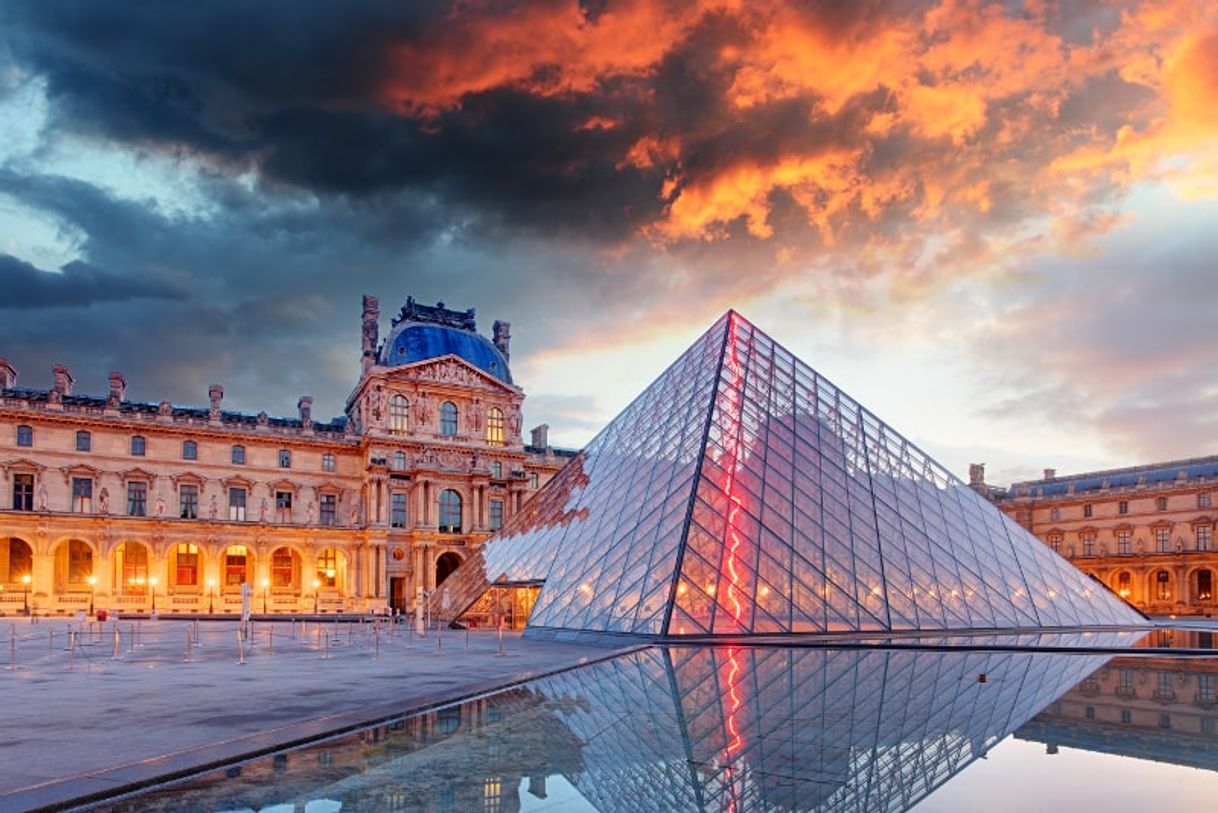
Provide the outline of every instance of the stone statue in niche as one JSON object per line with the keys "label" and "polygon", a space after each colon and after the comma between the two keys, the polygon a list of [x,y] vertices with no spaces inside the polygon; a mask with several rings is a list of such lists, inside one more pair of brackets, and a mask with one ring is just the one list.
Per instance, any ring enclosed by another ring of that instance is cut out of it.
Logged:
{"label": "stone statue in niche", "polygon": [[268,502],[265,497],[261,499],[259,520],[263,523],[267,522],[268,516]]}
{"label": "stone statue in niche", "polygon": [[520,409],[518,405],[514,404],[510,407],[507,419],[507,427],[511,437],[518,437],[520,433],[522,425],[522,417]]}
{"label": "stone statue in niche", "polygon": [[106,516],[109,512],[109,493],[107,488],[103,487],[99,492],[98,505],[99,513]]}
{"label": "stone statue in niche", "polygon": [[40,483],[38,490],[38,507],[40,511],[47,511],[48,491],[45,483]]}
{"label": "stone statue in niche", "polygon": [[307,504],[306,509],[306,525],[313,525],[315,507],[314,503],[311,499]]}
{"label": "stone statue in niche", "polygon": [[482,429],[485,410],[480,399],[475,399],[467,411],[467,425],[471,433],[480,433]]}
{"label": "stone statue in niche", "polygon": [[1143,556],[1145,547],[1143,538],[1139,537],[1136,541],[1136,553]]}
{"label": "stone statue in niche", "polygon": [[209,506],[209,518],[212,520],[216,520],[218,513],[218,506],[216,494],[213,494],[210,499]]}
{"label": "stone statue in niche", "polygon": [[370,391],[368,402],[371,421],[375,423],[379,423],[383,420],[385,396],[382,388],[378,385]]}
{"label": "stone statue in niche", "polygon": [[349,527],[357,527],[359,524],[359,510],[358,499],[353,496],[350,500],[349,517]]}
{"label": "stone statue in niche", "polygon": [[420,426],[427,426],[430,422],[430,415],[431,413],[429,399],[426,395],[421,394],[415,400],[415,415],[416,423]]}
{"label": "stone statue in niche", "polygon": [[158,494],[156,502],[156,515],[162,518],[165,514],[165,500],[163,496]]}

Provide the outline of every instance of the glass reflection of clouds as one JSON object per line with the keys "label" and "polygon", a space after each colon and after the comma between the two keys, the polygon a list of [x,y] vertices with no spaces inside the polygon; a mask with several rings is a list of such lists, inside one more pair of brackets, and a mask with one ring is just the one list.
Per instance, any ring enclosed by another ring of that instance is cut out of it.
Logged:
{"label": "glass reflection of clouds", "polygon": [[482,698],[207,775],[101,809],[117,811],[305,809],[326,799],[345,810],[496,811],[503,813],[532,809],[619,811],[903,811],[909,809],[1105,663],[1105,653],[1000,652],[748,647],[651,648],[535,681]]}

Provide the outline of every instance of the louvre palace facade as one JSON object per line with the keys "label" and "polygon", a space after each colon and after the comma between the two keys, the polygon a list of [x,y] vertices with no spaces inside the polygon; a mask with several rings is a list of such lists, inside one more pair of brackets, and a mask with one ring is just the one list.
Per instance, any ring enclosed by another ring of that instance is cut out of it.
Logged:
{"label": "louvre palace facade", "polygon": [[531,444],[521,438],[524,391],[512,381],[509,366],[510,325],[496,321],[492,340],[478,334],[474,312],[421,305],[408,298],[383,342],[379,340],[379,300],[363,297],[361,374],[341,417],[323,423],[312,416],[312,397],[300,397],[297,417],[283,418],[224,410],[222,386],[211,385],[206,408],[130,401],[124,375],[110,372],[108,395],[78,395],[70,369],[56,365],[50,390],[19,387],[14,363],[0,361],[0,614],[57,615],[92,609],[169,614],[238,612],[242,583],[251,585],[254,613],[409,611],[551,478],[573,453],[549,447],[545,425],[532,429]]}
{"label": "louvre palace facade", "polygon": [[1218,518],[1213,502],[1218,492],[1218,455],[1063,476],[1047,468],[1042,479],[1018,482],[1003,490],[984,484],[984,466],[971,466],[970,485],[991,499],[1004,512],[1085,573],[1098,580],[1149,615],[1211,615],[1218,611],[1218,550],[1213,539]]}

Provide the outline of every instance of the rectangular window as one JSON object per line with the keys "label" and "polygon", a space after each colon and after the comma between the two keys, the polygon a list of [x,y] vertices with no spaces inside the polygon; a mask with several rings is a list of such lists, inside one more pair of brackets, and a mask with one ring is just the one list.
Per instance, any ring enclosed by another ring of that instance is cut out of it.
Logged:
{"label": "rectangular window", "polygon": [[76,451],[87,452],[91,450],[91,434],[87,431],[78,431],[76,434]]}
{"label": "rectangular window", "polygon": [[1213,702],[1215,699],[1215,683],[1213,674],[1197,674],[1198,681],[1197,700],[1200,702]]}
{"label": "rectangular window", "polygon": [[1166,511],[1168,506],[1168,501],[1166,497],[1158,497],[1157,500],[1157,509],[1160,511]]}
{"label": "rectangular window", "polygon": [[1169,714],[1160,714],[1159,720],[1159,724],[1160,728],[1167,729],[1171,729],[1171,719]]}
{"label": "rectangular window", "polygon": [[245,451],[245,447],[240,445],[234,445],[231,449],[231,463],[237,465],[244,465],[246,460]]}
{"label": "rectangular window", "polygon": [[320,524],[324,526],[334,526],[336,523],[337,509],[337,496],[333,494],[322,494],[320,497]]}
{"label": "rectangular window", "polygon": [[136,435],[131,437],[130,446],[130,452],[132,456],[145,456],[146,446],[146,439],[142,436]]}
{"label": "rectangular window", "polygon": [[1129,509],[1129,505],[1127,501],[1120,501],[1118,504],[1118,513],[1122,515],[1128,514]]}
{"label": "rectangular window", "polygon": [[322,454],[322,470],[326,472],[335,472],[335,455],[328,453]]}
{"label": "rectangular window", "polygon": [[1060,535],[1054,534],[1049,537],[1049,545],[1054,552],[1060,554],[1061,551],[1062,539]]}
{"label": "rectangular window", "polygon": [[93,480],[90,478],[72,478],[72,508],[73,512],[82,513],[89,513],[92,509],[92,500]]}
{"label": "rectangular window", "polygon": [[537,489],[539,486],[539,475],[535,472],[529,474],[530,489]]}
{"label": "rectangular window", "polygon": [[1131,532],[1128,530],[1119,530],[1116,532],[1117,540],[1117,549],[1118,555],[1128,556],[1132,554],[1131,541]]}
{"label": "rectangular window", "polygon": [[293,584],[294,568],[292,551],[288,548],[282,547],[276,549],[272,555],[272,587],[277,588],[291,588]]}
{"label": "rectangular window", "polygon": [[247,492],[245,488],[238,487],[229,487],[228,493],[229,519],[233,521],[246,521]]}
{"label": "rectangular window", "polygon": [[1092,517],[1092,504],[1085,504],[1083,507],[1083,514],[1084,518],[1088,518]]}
{"label": "rectangular window", "polygon": [[146,516],[147,512],[147,483],[140,481],[132,481],[127,484],[128,512],[128,516]]}
{"label": "rectangular window", "polygon": [[1172,687],[1172,673],[1164,671],[1160,671],[1157,676],[1158,682],[1156,693],[1156,697],[1167,698],[1173,697],[1174,693]]}
{"label": "rectangular window", "polygon": [[292,492],[288,491],[277,491],[275,496],[276,516],[276,521],[282,523],[290,523],[292,520]]}
{"label": "rectangular window", "polygon": [[1213,528],[1208,525],[1201,525],[1196,527],[1196,550],[1208,552],[1213,550],[1212,542]]}
{"label": "rectangular window", "polygon": [[1083,551],[1084,556],[1095,556],[1095,537],[1094,533],[1087,533],[1082,535]]}
{"label": "rectangular window", "polygon": [[1211,505],[1211,495],[1207,492],[1197,493],[1197,508],[1209,508]]}
{"label": "rectangular window", "polygon": [[291,468],[291,451],[280,449],[278,455],[278,464],[280,468]]}
{"label": "rectangular window", "polygon": [[500,461],[494,461],[492,465],[492,474],[495,479],[502,479],[503,475],[502,462]]}
{"label": "rectangular window", "polygon": [[497,531],[501,529],[503,525],[504,511],[504,502],[501,500],[489,500],[489,529],[492,531]]}
{"label": "rectangular window", "polygon": [[186,519],[196,519],[198,515],[198,486],[191,484],[182,484],[179,489],[180,505],[180,517]]}
{"label": "rectangular window", "polygon": [[182,445],[182,460],[197,460],[197,443],[192,440],[185,440]]}
{"label": "rectangular window", "polygon": [[407,523],[407,493],[395,491],[391,495],[391,508],[390,523],[392,528],[405,528]]}
{"label": "rectangular window", "polygon": [[1095,718],[1095,710],[1094,706],[1089,705],[1085,707],[1085,718],[1090,720]]}
{"label": "rectangular window", "polygon": [[197,544],[182,544],[177,547],[175,554],[176,562],[176,585],[181,586],[198,586],[198,562],[199,556]]}
{"label": "rectangular window", "polygon": [[1169,573],[1165,571],[1158,571],[1156,574],[1156,599],[1160,601],[1166,601],[1171,599],[1171,590]]}
{"label": "rectangular window", "polygon": [[246,547],[240,545],[233,545],[226,550],[224,558],[225,564],[224,585],[229,586],[238,586],[247,581],[248,576]]}
{"label": "rectangular window", "polygon": [[16,429],[16,445],[20,447],[32,447],[33,443],[33,430],[31,426],[25,425],[19,425]]}
{"label": "rectangular window", "polygon": [[30,474],[13,474],[13,499],[12,504],[13,510],[22,511],[32,511],[34,496],[34,476]]}
{"label": "rectangular window", "polygon": [[1121,667],[1118,672],[1118,694],[1129,695],[1133,694],[1132,670],[1127,667]]}
{"label": "rectangular window", "polygon": [[1165,527],[1154,529],[1156,544],[1156,552],[1161,553],[1166,553],[1170,552],[1170,529]]}
{"label": "rectangular window", "polygon": [[1121,723],[1127,725],[1132,723],[1132,715],[1130,709],[1121,709]]}

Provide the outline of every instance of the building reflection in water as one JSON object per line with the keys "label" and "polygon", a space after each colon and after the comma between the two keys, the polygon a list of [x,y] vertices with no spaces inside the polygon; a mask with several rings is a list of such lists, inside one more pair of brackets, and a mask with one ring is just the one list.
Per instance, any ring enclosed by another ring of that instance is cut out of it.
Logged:
{"label": "building reflection in water", "polygon": [[309,803],[330,799],[343,810],[513,813],[521,808],[522,793],[544,798],[559,776],[582,795],[589,809],[604,811],[726,811],[907,810],[1019,727],[1024,735],[1066,743],[1051,726],[1082,723],[1089,703],[1098,721],[1120,726],[1124,679],[1140,702],[1130,724],[1158,731],[1160,673],[1166,669],[1175,702],[1194,711],[1173,719],[1173,735],[1203,724],[1209,712],[1198,704],[1206,684],[1212,693],[1215,669],[1163,665],[1174,661],[1124,659],[1105,666],[1106,654],[1030,651],[986,652],[873,649],[656,647],[541,679],[504,692],[243,765],[238,775],[223,770],[105,808],[111,810],[304,811]]}

